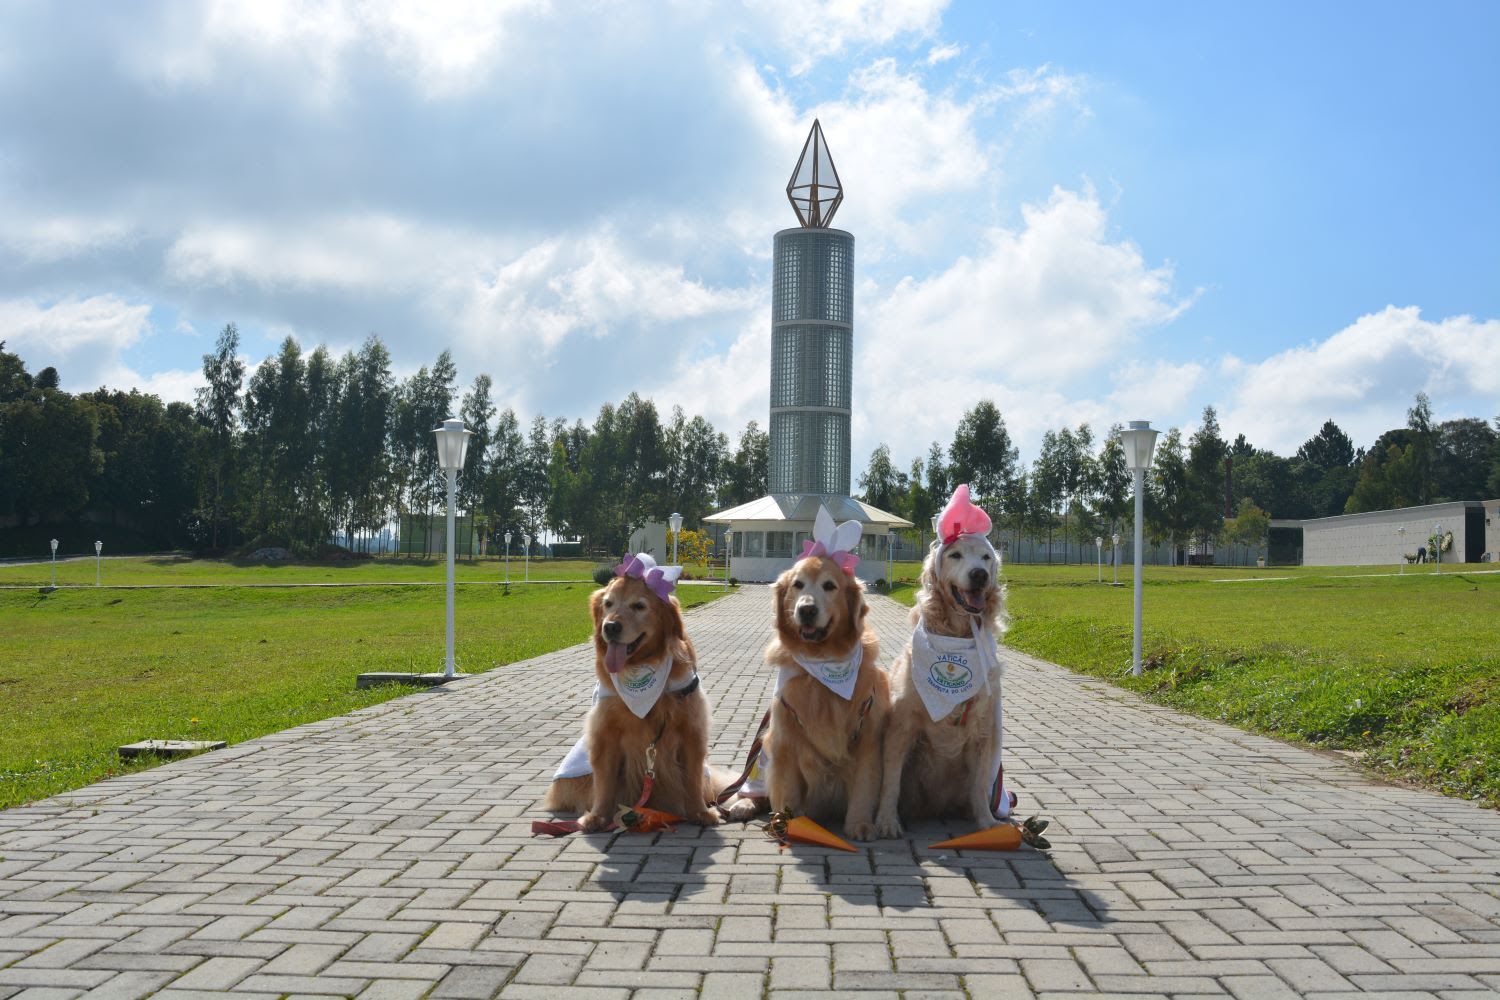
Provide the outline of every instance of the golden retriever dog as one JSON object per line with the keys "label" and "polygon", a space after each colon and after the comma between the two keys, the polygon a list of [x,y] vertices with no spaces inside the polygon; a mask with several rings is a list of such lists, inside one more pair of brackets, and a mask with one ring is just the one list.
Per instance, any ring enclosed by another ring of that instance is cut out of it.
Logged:
{"label": "golden retriever dog", "polygon": [[[924,561],[919,592],[911,618],[917,632],[892,669],[893,706],[884,737],[882,789],[875,827],[881,837],[902,837],[901,819],[966,816],[981,829],[999,824],[990,801],[1000,754],[997,710],[1001,692],[1001,662],[982,646],[994,647],[993,637],[1001,626],[1003,594],[998,582],[998,557],[984,535],[965,535],[933,548]],[[914,669],[914,645],[921,650]],[[929,683],[925,694],[917,687]]]}
{"label": "golden retriever dog", "polygon": [[869,840],[875,836],[874,813],[880,788],[881,738],[890,704],[889,681],[877,663],[878,639],[864,627],[868,608],[861,583],[830,557],[810,555],[782,574],[773,586],[776,634],[765,653],[766,662],[780,670],[766,743],[770,763],[767,786],[770,807],[776,811],[825,819],[842,818],[844,834],[854,840]]}
{"label": "golden retriever dog", "polygon": [[[595,668],[598,686],[594,704],[584,721],[584,742],[591,774],[553,779],[544,806],[556,812],[582,812],[578,823],[585,832],[601,831],[612,823],[619,808],[635,804],[644,787],[649,752],[654,753],[655,779],[647,806],[708,826],[721,822],[711,803],[713,792],[705,773],[711,712],[709,701],[696,680],[696,655],[675,596],[660,597],[641,576],[621,575],[590,596],[590,607],[594,624]],[[657,697],[641,718],[629,707],[632,702],[643,709],[649,694]],[[642,696],[636,690],[644,685],[662,685],[660,690]]]}

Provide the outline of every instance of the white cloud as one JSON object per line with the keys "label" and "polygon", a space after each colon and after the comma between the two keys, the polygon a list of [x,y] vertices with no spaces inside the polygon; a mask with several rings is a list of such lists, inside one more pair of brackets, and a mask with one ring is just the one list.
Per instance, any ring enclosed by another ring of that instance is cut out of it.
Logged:
{"label": "white cloud", "polygon": [[950,43],[934,46],[928,51],[925,61],[928,66],[936,65],[955,58],[961,54],[962,49],[959,45]]}
{"label": "white cloud", "polygon": [[131,225],[121,218],[93,218],[75,215],[30,215],[21,211],[8,211],[0,219],[0,247],[13,252],[28,263],[46,263],[73,258],[126,244],[132,239]]}
{"label": "white cloud", "polygon": [[65,389],[86,392],[102,385],[125,387],[141,384],[146,380],[123,363],[120,356],[150,333],[150,305],[131,304],[114,295],[100,295],[85,299],[66,299],[46,306],[31,299],[0,300],[0,341],[6,341],[7,349],[20,355],[33,373],[47,367],[57,367]]}
{"label": "white cloud", "polygon": [[148,36],[132,60],[141,75],[175,84],[206,82],[231,64],[248,57],[272,63],[311,86],[302,88],[306,97],[325,100],[341,91],[349,58],[368,53],[394,66],[430,97],[452,96],[473,89],[501,60],[511,23],[521,14],[545,8],[541,0],[385,0],[376,4],[351,0],[258,0],[254,3],[214,0],[198,10],[177,9],[169,19],[167,30],[155,38]]}
{"label": "white cloud", "polygon": [[903,36],[927,37],[936,30],[948,0],[762,0],[753,6],[780,35],[783,46],[793,55],[793,73],[803,73],[821,58],[841,52],[848,47],[885,44]]}
{"label": "white cloud", "polygon": [[1333,419],[1358,443],[1366,445],[1387,429],[1405,424],[1405,411],[1419,390],[1432,396],[1437,417],[1490,415],[1483,410],[1494,407],[1495,387],[1500,384],[1500,321],[1460,316],[1434,321],[1422,319],[1419,308],[1387,306],[1383,311],[1363,316],[1325,340],[1286,350],[1255,364],[1227,358],[1223,370],[1231,385],[1230,404],[1221,415],[1221,424],[1233,433],[1243,432],[1253,444],[1286,454],[1294,450],[1327,419]]}

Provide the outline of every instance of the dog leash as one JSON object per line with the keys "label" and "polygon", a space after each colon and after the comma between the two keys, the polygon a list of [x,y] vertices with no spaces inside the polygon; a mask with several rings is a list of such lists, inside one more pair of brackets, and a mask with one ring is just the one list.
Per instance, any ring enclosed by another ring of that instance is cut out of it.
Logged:
{"label": "dog leash", "polygon": [[723,812],[723,803],[734,797],[749,779],[757,763],[763,747],[764,737],[769,727],[771,715],[769,709],[763,716],[755,733],[745,761],[744,767],[740,775],[715,797],[713,804]]}

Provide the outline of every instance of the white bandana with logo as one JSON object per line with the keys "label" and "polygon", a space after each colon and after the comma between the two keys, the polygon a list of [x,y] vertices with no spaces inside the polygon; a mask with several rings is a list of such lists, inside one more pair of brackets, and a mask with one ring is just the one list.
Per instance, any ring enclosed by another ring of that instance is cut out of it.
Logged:
{"label": "white bandana with logo", "polygon": [[803,670],[845,701],[852,700],[864,654],[863,641],[857,641],[851,653],[842,657],[827,659],[816,659],[794,654],[794,660]]}
{"label": "white bandana with logo", "polygon": [[[690,685],[696,676],[696,672],[675,688],[669,688],[666,682],[671,672],[672,658],[669,653],[662,664],[623,669],[612,678],[619,678],[631,669],[650,671],[650,682],[639,695],[633,695],[637,700],[635,705],[623,693],[629,686],[616,680],[615,691],[606,691],[596,684],[591,701],[596,704],[603,698],[621,695],[623,701],[637,717],[644,718],[665,690],[680,690]],[[581,777],[593,773],[584,736],[580,737],[569,751],[553,775],[553,779],[562,778]],[[644,708],[638,710],[636,706],[649,697]]]}
{"label": "white bandana with logo", "polygon": [[628,666],[609,676],[616,693],[635,716],[642,719],[650,712],[666,689],[673,664],[673,657],[668,653],[660,663]]}
{"label": "white bandana with logo", "polygon": [[960,638],[930,634],[920,619],[911,639],[911,679],[933,722],[948,716],[960,705],[986,689],[992,674],[998,677],[999,664],[995,638],[989,629],[980,627],[971,617],[972,637]]}

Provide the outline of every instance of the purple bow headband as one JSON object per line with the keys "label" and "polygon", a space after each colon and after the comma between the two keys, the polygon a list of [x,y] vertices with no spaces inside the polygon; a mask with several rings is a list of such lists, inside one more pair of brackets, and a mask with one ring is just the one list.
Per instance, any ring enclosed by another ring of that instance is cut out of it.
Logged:
{"label": "purple bow headband", "polygon": [[681,572],[681,567],[658,567],[650,555],[642,553],[630,557],[624,562],[614,568],[615,577],[630,577],[641,579],[662,601],[667,601],[675,589],[676,581]]}
{"label": "purple bow headband", "polygon": [[819,557],[828,558],[841,568],[846,574],[852,576],[859,561],[859,557],[851,552],[840,550],[830,552],[822,541],[809,539],[804,541],[802,554],[799,558]]}

